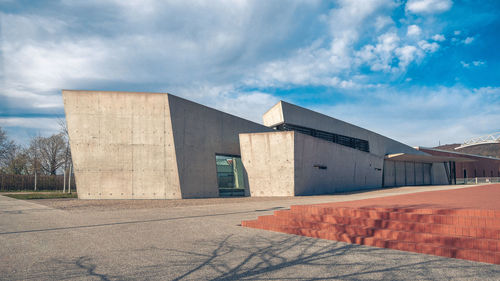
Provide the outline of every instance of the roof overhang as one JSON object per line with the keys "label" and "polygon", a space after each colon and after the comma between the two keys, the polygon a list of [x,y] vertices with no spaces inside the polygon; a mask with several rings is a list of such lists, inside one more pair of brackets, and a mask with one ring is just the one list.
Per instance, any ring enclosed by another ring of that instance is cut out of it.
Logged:
{"label": "roof overhang", "polygon": [[385,159],[393,161],[417,162],[427,163],[448,162],[452,161],[453,162],[472,162],[477,161],[472,159],[461,157],[452,157],[440,156],[426,155],[422,155],[402,153],[397,153],[395,154],[390,154],[385,156]]}

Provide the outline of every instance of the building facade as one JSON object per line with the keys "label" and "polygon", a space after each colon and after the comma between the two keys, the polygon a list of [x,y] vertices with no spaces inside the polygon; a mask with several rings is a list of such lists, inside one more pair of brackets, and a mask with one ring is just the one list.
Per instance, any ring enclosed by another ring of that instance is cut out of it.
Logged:
{"label": "building facade", "polygon": [[264,126],[166,93],[117,92],[62,90],[79,199],[173,199],[238,195],[255,196],[287,196],[321,194],[404,185],[445,184],[450,183],[451,162],[464,159],[456,156],[448,157],[434,156],[373,132],[319,113],[281,101],[263,115]]}
{"label": "building facade", "polygon": [[357,190],[412,185],[449,184],[449,177],[446,173],[449,164],[447,160],[460,161],[460,159],[445,159],[431,156],[392,139],[337,119],[288,103],[281,101],[263,115],[264,125],[273,128],[275,132],[239,134],[243,163],[248,174],[251,196],[286,196],[324,194]]}
{"label": "building facade", "polygon": [[419,147],[418,150],[435,156],[456,157],[466,158],[472,160],[465,162],[460,162],[456,163],[456,168],[457,178],[465,179],[478,178],[500,178],[500,159],[495,157],[490,157],[458,152],[429,148]]}

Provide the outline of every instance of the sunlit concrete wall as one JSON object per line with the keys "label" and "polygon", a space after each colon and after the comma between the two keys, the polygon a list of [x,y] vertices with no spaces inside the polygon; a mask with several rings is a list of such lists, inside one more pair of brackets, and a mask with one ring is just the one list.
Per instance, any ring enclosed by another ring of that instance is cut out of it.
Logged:
{"label": "sunlit concrete wall", "polygon": [[377,188],[381,187],[382,181],[382,175],[383,157],[361,151],[292,131],[284,132],[240,134],[240,143],[242,155],[242,160],[248,174],[251,196],[286,196],[324,194],[354,190]]}
{"label": "sunlit concrete wall", "polygon": [[271,131],[267,127],[203,106],[169,94],[154,93],[81,91],[64,90],[63,95],[79,199],[168,199],[198,197],[214,197],[218,196],[215,160],[215,154],[224,154],[239,155],[238,133],[244,132]]}
{"label": "sunlit concrete wall", "polygon": [[169,104],[167,95],[154,93],[93,92],[89,91],[70,91],[64,90],[63,95],[79,199],[86,199],[181,198],[178,172],[171,125]]}
{"label": "sunlit concrete wall", "polygon": [[295,196],[295,190],[294,134],[294,132],[273,132],[269,133],[239,134],[242,161],[248,176],[250,192],[250,196]]}

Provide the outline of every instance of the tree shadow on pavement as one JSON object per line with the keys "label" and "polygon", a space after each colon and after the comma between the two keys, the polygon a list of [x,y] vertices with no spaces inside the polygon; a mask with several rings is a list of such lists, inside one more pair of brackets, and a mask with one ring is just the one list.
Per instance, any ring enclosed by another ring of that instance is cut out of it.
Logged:
{"label": "tree shadow on pavement", "polygon": [[497,280],[500,275],[500,266],[385,249],[357,245],[285,234],[248,236],[230,235],[224,235],[215,240],[198,240],[189,247],[185,245],[169,248],[150,247],[124,250],[112,253],[115,262],[87,256],[64,260],[53,260],[52,265],[45,265],[46,272],[26,277],[33,280],[58,279],[113,280]]}
{"label": "tree shadow on pavement", "polygon": [[291,235],[281,235],[272,237],[256,236],[244,242],[235,235],[227,235],[216,241],[197,241],[199,250],[166,249],[154,248],[146,249],[166,256],[167,262],[144,268],[143,272],[135,277],[157,278],[169,276],[168,280],[328,280],[428,280],[443,279],[466,280],[492,280],[500,275],[500,266],[477,263],[460,260],[350,244]]}

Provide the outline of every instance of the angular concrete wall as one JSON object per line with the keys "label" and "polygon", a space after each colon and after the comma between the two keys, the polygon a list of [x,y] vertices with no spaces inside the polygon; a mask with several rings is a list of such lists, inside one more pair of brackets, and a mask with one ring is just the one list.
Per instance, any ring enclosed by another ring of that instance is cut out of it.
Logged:
{"label": "angular concrete wall", "polygon": [[376,133],[337,119],[294,105],[281,101],[263,115],[264,125],[271,127],[284,123],[311,128],[341,135],[367,140],[369,143],[370,153],[381,156],[388,154],[396,153],[425,154],[411,147],[399,142]]}
{"label": "angular concrete wall", "polygon": [[154,93],[95,92],[91,91],[68,91],[64,90],[63,95],[69,134],[79,198],[86,199],[130,199],[151,198],[155,199],[176,198],[181,198],[179,179],[177,172],[177,163],[174,148],[167,95]]}
{"label": "angular concrete wall", "polygon": [[269,133],[239,134],[242,161],[248,175],[250,196],[295,196],[294,188],[295,184],[294,145],[294,132],[273,132]]}
{"label": "angular concrete wall", "polygon": [[331,194],[332,193],[365,189],[380,188],[382,183],[382,177],[383,157],[361,151],[334,143],[321,139],[295,132],[294,134],[295,138],[294,146],[295,156],[294,160],[295,166],[295,195]]}
{"label": "angular concrete wall", "polygon": [[207,197],[218,197],[219,193],[217,181],[215,154],[240,155],[239,133],[268,132],[274,131],[262,125],[186,100],[169,94],[168,99],[172,122],[172,129],[175,146],[175,153],[177,161],[182,198]]}
{"label": "angular concrete wall", "polygon": [[250,134],[240,134],[240,143],[243,163],[248,173],[251,196],[284,196],[326,194],[345,191],[380,187],[382,182],[382,166],[383,158],[378,156],[292,131],[281,132]]}
{"label": "angular concrete wall", "polygon": [[273,131],[264,126],[168,94],[154,93],[79,91],[63,90],[63,96],[79,198],[86,199],[174,199],[196,197],[217,197],[218,193],[215,158],[216,154],[240,155],[238,133],[243,132]]}

